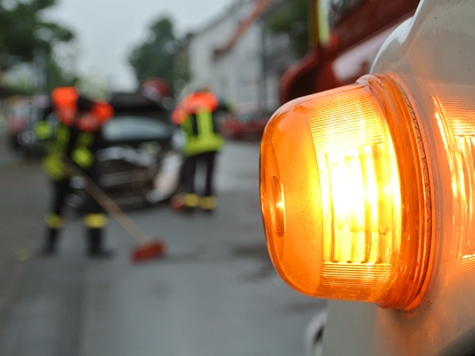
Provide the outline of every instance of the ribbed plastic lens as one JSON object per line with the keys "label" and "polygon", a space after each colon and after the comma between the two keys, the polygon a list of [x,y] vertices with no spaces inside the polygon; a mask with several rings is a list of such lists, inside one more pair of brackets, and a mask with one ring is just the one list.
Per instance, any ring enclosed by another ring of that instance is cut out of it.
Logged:
{"label": "ribbed plastic lens", "polygon": [[[341,93],[339,99],[352,105],[343,105],[336,114],[331,112],[332,100],[320,104],[320,115],[315,115],[310,111],[307,115],[315,146],[322,198],[324,219],[324,270],[327,266],[335,271],[341,263],[351,266],[358,266],[357,270],[369,264],[380,265],[382,271],[390,268],[391,259],[400,248],[399,238],[401,230],[401,210],[398,168],[393,144],[386,123],[382,120],[383,116],[379,109],[373,105],[370,94],[360,87]],[[334,117],[330,120],[325,120],[321,117]],[[388,271],[380,277],[388,276]],[[339,138],[336,145],[335,137]]]}
{"label": "ribbed plastic lens", "polygon": [[[276,269],[289,284],[303,293],[318,297],[374,302],[391,308],[407,308],[419,296],[427,268],[428,248],[424,202],[424,179],[421,168],[414,159],[420,147],[417,139],[413,134],[413,124],[410,117],[402,118],[404,125],[398,124],[403,96],[391,85],[392,95],[399,96],[395,104],[388,95],[375,97],[375,92],[388,90],[378,78],[369,77],[361,83],[335,90],[302,98],[287,104],[276,112],[266,128],[261,147],[261,203],[269,250]],[[405,148],[397,150],[393,136],[405,136],[409,131],[412,135]],[[422,214],[407,218],[402,208],[403,204],[414,206],[412,213]],[[409,289],[400,296],[394,297],[395,287]],[[402,183],[412,179],[415,188],[404,188]],[[407,266],[415,260],[425,265]],[[405,283],[408,276],[416,280]],[[403,158],[397,155],[405,153],[410,155]],[[423,253],[423,259],[413,253]]]}

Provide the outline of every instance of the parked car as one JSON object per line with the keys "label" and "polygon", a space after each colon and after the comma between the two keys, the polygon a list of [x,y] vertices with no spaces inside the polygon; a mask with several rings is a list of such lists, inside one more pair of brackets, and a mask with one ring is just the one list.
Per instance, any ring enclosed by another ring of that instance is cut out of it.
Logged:
{"label": "parked car", "polygon": [[34,129],[34,125],[40,117],[44,108],[47,103],[47,96],[35,95],[37,96],[13,96],[6,100],[7,124],[7,131],[9,147],[13,150],[23,154],[28,157],[41,155],[42,151],[42,145],[35,136]]}
{"label": "parked car", "polygon": [[[129,208],[140,207],[164,201],[171,197],[177,190],[179,186],[179,176],[182,163],[182,156],[176,143],[176,136],[181,133],[171,124],[170,111],[157,102],[138,93],[114,93],[110,100],[115,112],[113,118],[104,125],[102,134],[105,142],[105,147],[97,152],[101,173],[98,181],[105,191],[121,208]],[[68,197],[68,204],[79,208],[83,200],[85,181],[79,177],[74,177],[71,183],[74,193]]]}
{"label": "parked car", "polygon": [[261,137],[262,134],[270,116],[260,112],[242,112],[240,113],[234,113],[226,115],[221,122],[221,132],[226,138],[237,139]]}
{"label": "parked car", "polygon": [[8,144],[10,149],[14,150],[18,150],[20,147],[19,138],[21,133],[27,126],[29,111],[30,104],[29,103],[29,98],[19,97],[12,97],[7,100],[7,130]]}

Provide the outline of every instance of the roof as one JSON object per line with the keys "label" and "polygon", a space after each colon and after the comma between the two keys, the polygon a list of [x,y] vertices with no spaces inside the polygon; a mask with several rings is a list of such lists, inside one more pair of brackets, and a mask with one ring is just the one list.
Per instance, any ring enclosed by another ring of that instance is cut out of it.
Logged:
{"label": "roof", "polygon": [[239,39],[246,31],[267,9],[271,4],[271,0],[256,0],[255,5],[253,9],[249,15],[244,19],[240,23],[235,30],[224,44],[220,46],[215,48],[214,53],[215,59],[230,50]]}

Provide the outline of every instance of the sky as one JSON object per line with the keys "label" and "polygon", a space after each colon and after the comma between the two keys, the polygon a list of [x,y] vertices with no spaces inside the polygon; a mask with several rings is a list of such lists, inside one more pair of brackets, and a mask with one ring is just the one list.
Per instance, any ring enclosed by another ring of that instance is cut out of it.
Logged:
{"label": "sky", "polygon": [[113,90],[133,90],[135,85],[133,70],[127,62],[128,57],[134,47],[142,43],[146,38],[149,26],[163,15],[168,15],[173,21],[177,35],[183,35],[188,32],[199,29],[221,14],[235,0],[58,0],[56,6],[48,10],[45,14],[46,19],[54,21],[70,29],[76,34],[75,52],[79,55],[74,58],[79,75],[98,75],[108,82]]}

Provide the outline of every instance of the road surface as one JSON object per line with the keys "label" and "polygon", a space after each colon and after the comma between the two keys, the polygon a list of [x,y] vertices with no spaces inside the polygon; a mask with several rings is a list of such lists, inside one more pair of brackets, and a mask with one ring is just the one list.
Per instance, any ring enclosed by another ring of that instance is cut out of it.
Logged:
{"label": "road surface", "polygon": [[0,254],[0,356],[44,356],[63,355],[94,356],[112,355],[117,356],[223,356],[287,356],[304,355],[304,328],[318,310],[324,307],[324,301],[305,297],[287,287],[276,274],[267,255],[259,207],[258,184],[258,142],[228,142],[219,158],[217,170],[219,208],[212,216],[200,213],[189,217],[173,212],[165,205],[127,212],[148,236],[162,238],[169,248],[166,257],[139,264],[130,264],[129,255],[134,248],[134,241],[112,220],[107,229],[107,245],[116,252],[112,260],[91,260],[85,255],[86,243],[80,217],[70,212],[62,237],[59,254],[51,258],[41,258],[35,255],[42,238],[43,224],[42,219],[48,200],[48,186],[37,162],[26,162],[20,159],[9,159],[4,150],[0,164],[0,216],[2,248]]}

